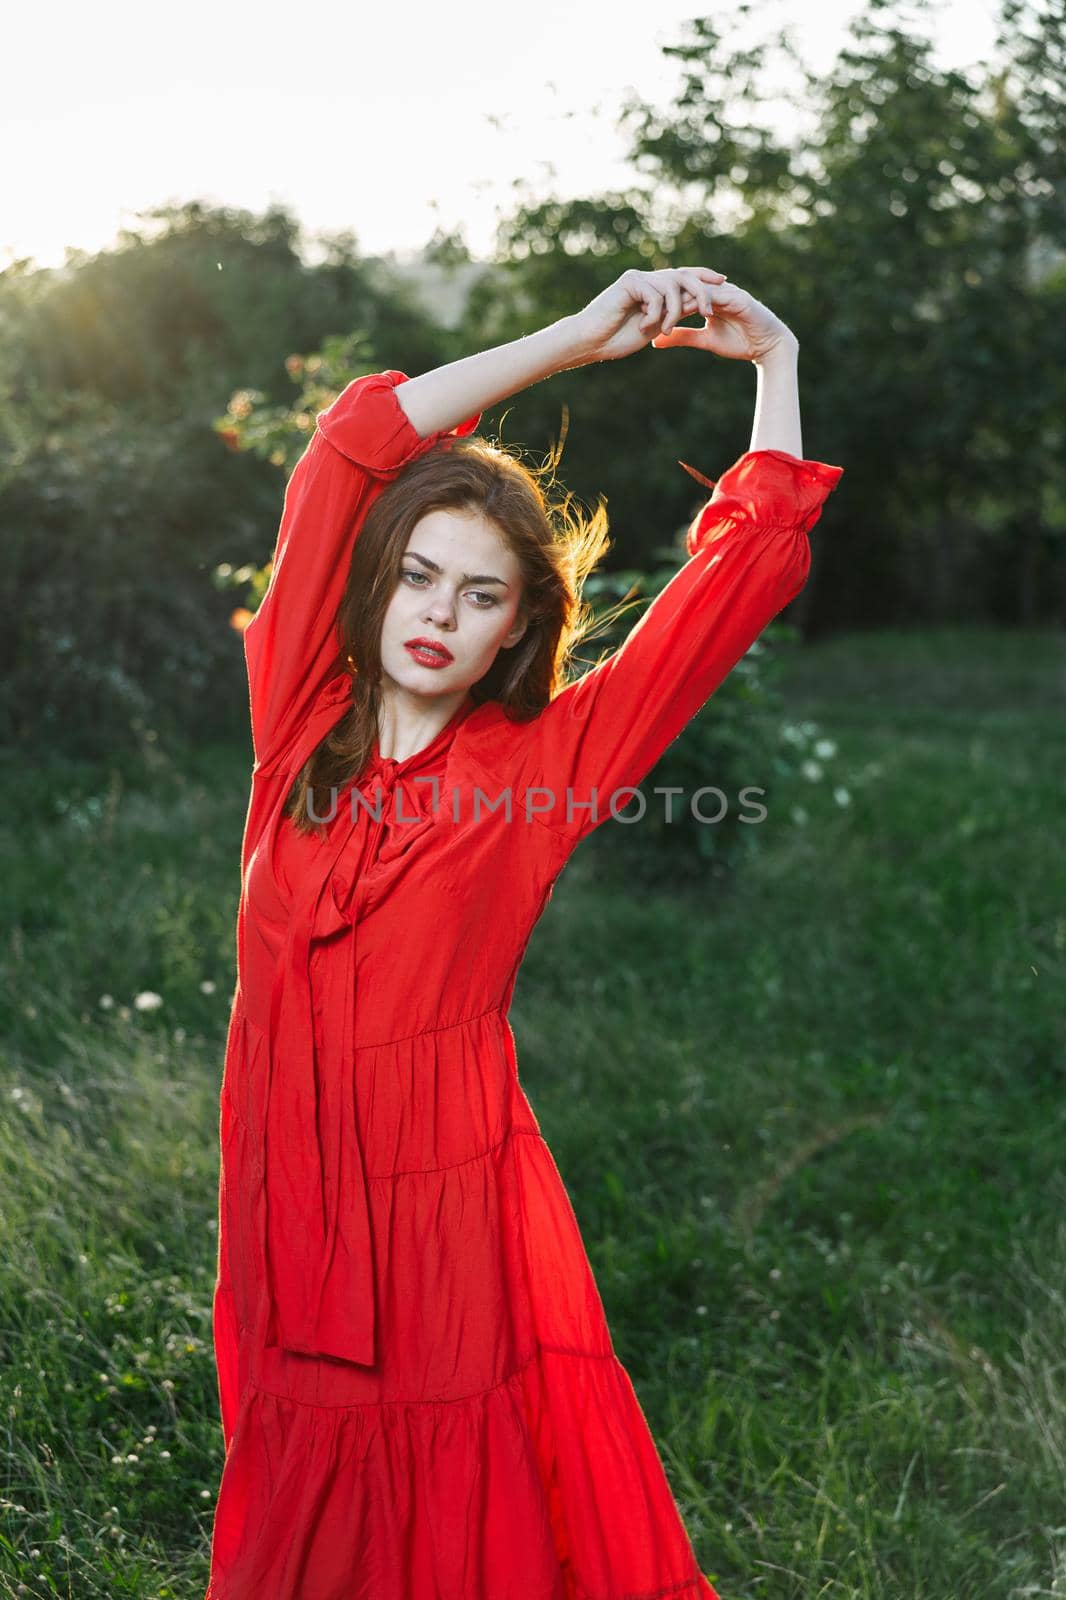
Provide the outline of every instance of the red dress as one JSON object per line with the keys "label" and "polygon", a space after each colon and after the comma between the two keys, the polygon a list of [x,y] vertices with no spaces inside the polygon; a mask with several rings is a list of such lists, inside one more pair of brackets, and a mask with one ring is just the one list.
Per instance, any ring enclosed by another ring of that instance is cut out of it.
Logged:
{"label": "red dress", "polygon": [[403,762],[375,754],[357,784],[340,795],[325,838],[300,836],[281,812],[295,773],[344,711],[350,695],[334,625],[355,538],[375,494],[410,461],[449,435],[416,433],[393,392],[406,375],[393,369],[356,379],[324,413],[288,484],[269,590],[245,634],[254,751],[237,924],[237,975],[220,1097],[221,1184],[213,1328],[225,1456],[214,1520],[209,1600],[718,1600],[699,1568],[630,1378],[617,1358],[568,1194],[519,1079],[508,1009],[524,948],[572,849],[637,785],[764,628],[804,585],[811,557],[807,536],[843,469],[769,449],[745,453],[727,472],[687,532],[690,557],[616,651],[523,726],[469,695],[437,738]]}

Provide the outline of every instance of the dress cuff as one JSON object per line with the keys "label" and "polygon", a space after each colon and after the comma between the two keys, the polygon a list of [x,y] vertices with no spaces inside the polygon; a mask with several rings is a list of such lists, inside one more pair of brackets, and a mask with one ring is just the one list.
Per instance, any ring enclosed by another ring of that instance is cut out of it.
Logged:
{"label": "dress cuff", "polygon": [[724,524],[738,526],[759,524],[810,531],[820,517],[823,503],[843,475],[844,468],[772,448],[745,452],[715,483],[682,462],[678,463],[700,481],[715,491],[693,520],[686,533],[686,549],[693,556],[714,533],[724,531]]}
{"label": "dress cuff", "polygon": [[398,369],[387,369],[359,377],[351,381],[331,405],[316,415],[317,428],[334,448],[372,474],[385,479],[395,478],[403,467],[444,438],[469,435],[481,422],[481,413],[474,414],[452,429],[437,430],[426,438],[418,433],[396,398],[395,388],[409,376]]}

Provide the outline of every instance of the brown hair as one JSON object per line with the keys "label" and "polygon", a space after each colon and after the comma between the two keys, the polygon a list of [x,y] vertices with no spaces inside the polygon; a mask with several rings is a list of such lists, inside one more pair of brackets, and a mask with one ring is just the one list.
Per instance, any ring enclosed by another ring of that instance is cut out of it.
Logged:
{"label": "brown hair", "polygon": [[[309,804],[319,818],[330,813],[333,794],[361,772],[371,754],[377,736],[381,673],[380,640],[385,611],[400,581],[403,556],[414,527],[426,513],[438,509],[479,512],[492,522],[519,562],[522,587],[519,615],[528,617],[527,630],[514,646],[499,651],[490,669],[469,690],[476,703],[497,700],[511,719],[522,722],[542,710],[565,684],[565,673],[578,641],[590,635],[594,616],[581,597],[585,580],[611,544],[603,496],[588,519],[572,509],[573,497],[568,490],[559,503],[550,502],[539,481],[542,474],[555,473],[562,442],[539,469],[528,468],[509,448],[475,435],[449,435],[406,465],[379,493],[367,513],[356,543],[336,623],[343,656],[352,675],[352,706],[314,751],[296,779],[284,808],[299,831],[309,833],[319,826],[309,814]],[[596,633],[610,624],[625,605],[624,599],[598,619]]]}

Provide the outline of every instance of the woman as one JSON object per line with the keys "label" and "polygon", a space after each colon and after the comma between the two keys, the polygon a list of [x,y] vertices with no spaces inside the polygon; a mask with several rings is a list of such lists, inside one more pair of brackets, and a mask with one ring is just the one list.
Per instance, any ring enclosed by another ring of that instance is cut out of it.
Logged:
{"label": "woman", "polygon": [[[575,316],[413,379],[394,369],[357,378],[326,411],[288,484],[269,588],[245,635],[254,753],[237,929],[238,970],[220,1102],[222,1169],[214,1335],[226,1457],[214,1519],[210,1600],[717,1600],[697,1563],[632,1384],[616,1356],[567,1192],[519,1081],[508,1009],[522,954],[559,873],[577,843],[618,808],[769,622],[802,588],[811,561],[807,534],[843,469],[801,457],[796,338],[770,310],[712,269],[628,271]],[[685,345],[756,364],[759,390],[751,448],[726,473],[687,531],[688,559],[615,653],[565,686],[560,671],[582,624],[579,585],[604,546],[602,515],[560,538],[533,475],[509,454],[472,435],[484,408],[557,371],[633,353],[651,342],[657,350]],[[677,326],[698,311],[702,328]]]}

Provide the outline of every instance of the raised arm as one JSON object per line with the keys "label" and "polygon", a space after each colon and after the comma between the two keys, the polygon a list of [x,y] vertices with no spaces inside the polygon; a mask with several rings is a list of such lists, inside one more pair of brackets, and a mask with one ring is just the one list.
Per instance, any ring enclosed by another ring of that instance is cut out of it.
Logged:
{"label": "raised arm", "polygon": [[396,399],[397,391],[411,380],[395,368],[358,377],[316,419],[316,430],[288,481],[269,585],[258,610],[244,632],[254,755],[257,767],[266,769],[284,760],[323,684],[335,673],[340,655],[335,623],[355,542],[369,506],[386,482],[450,431],[463,435],[473,431],[481,417],[467,414],[455,427],[419,434]]}
{"label": "raised arm", "polygon": [[712,269],[682,269],[657,272],[628,272],[582,310],[519,339],[454,361],[408,381],[399,398],[408,418],[420,433],[449,428],[474,411],[484,412],[502,400],[559,371],[629,354],[647,344],[665,312],[674,322],[697,309],[697,286],[723,283],[724,275]]}
{"label": "raised arm", "polygon": [[629,802],[636,787],[774,617],[797,595],[808,577],[811,556],[808,534],[820,517],[824,500],[842,477],[843,468],[801,456],[797,370],[798,343],[789,329],[747,293],[732,286],[713,290],[715,317],[703,330],[678,328],[654,340],[657,349],[684,342],[755,363],[757,370],[757,406],[751,448],[715,483],[694,473],[714,491],[686,530],[687,561],[658,595],[617,650],[558,694],[519,738],[512,782],[516,802],[573,845]]}
{"label": "raised arm", "polygon": [[633,798],[631,794],[766,627],[803,587],[811,565],[808,532],[820,518],[822,503],[842,475],[843,468],[772,449],[745,452],[718,482],[715,494],[692,521],[685,540],[692,556],[653,600],[618,650],[561,691],[529,726],[518,743],[518,767],[511,778],[514,801],[574,845]]}
{"label": "raised arm", "polygon": [[563,318],[527,336],[446,364],[414,379],[393,368],[354,379],[331,406],[316,416],[316,430],[288,482],[268,591],[244,633],[255,761],[263,769],[284,761],[320,691],[340,665],[335,625],[355,542],[367,510],[383,484],[448,433],[467,434],[475,430],[484,409],[552,374],[602,357],[595,338],[596,327],[585,312]]}
{"label": "raised arm", "polygon": [[[617,338],[611,351],[604,347],[602,321],[596,300],[585,311],[562,319],[528,336],[461,359],[413,379],[393,368],[354,379],[331,406],[316,416],[316,430],[288,482],[268,591],[244,634],[255,763],[262,770],[286,762],[322,687],[342,666],[335,626],[356,538],[370,504],[384,483],[448,433],[467,434],[476,429],[484,409],[552,373],[625,352]],[[624,275],[639,282],[623,319],[633,323],[637,310],[661,311],[663,299],[655,285],[668,279],[666,293],[680,315],[693,309],[693,300],[682,302],[671,272]],[[621,337],[633,350],[648,342],[650,330],[633,343],[630,332]],[[720,282],[723,274],[706,272],[707,281]]]}

